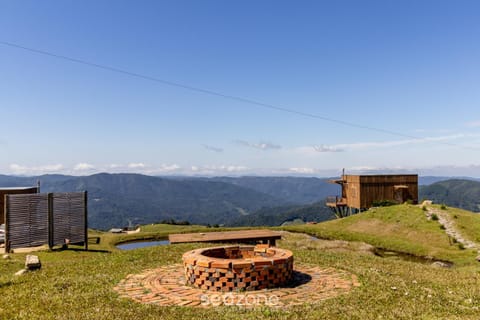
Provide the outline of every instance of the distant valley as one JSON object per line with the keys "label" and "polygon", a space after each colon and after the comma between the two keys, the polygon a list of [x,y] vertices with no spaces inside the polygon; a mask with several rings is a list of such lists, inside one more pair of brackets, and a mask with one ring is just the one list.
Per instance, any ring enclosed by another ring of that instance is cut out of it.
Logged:
{"label": "distant valley", "polygon": [[[129,225],[154,223],[164,220],[187,221],[195,224],[237,226],[279,225],[293,221],[321,221],[333,219],[332,212],[323,204],[326,196],[339,194],[339,186],[327,182],[328,178],[298,177],[256,177],[252,176],[240,177],[158,177],[135,174],[109,174],[104,173],[88,176],[47,175],[32,177],[24,177],[0,175],[0,187],[31,186],[41,180],[41,192],[65,192],[89,190],[89,224],[91,228],[104,229]],[[420,177],[419,199],[426,198],[449,205],[477,212],[480,211],[480,182],[470,179],[450,179],[446,177]]]}
{"label": "distant valley", "polygon": [[[134,174],[97,174],[81,177],[58,175],[45,175],[37,177],[21,177],[0,175],[0,187],[28,186],[36,184],[40,179],[42,192],[68,192],[88,190],[89,196],[89,224],[91,228],[106,229],[134,224],[146,224],[166,220],[188,221],[195,224],[244,225],[248,224],[263,225],[279,225],[286,221],[301,217],[308,218],[302,210],[295,212],[295,208],[322,201],[326,196],[338,193],[338,186],[326,183],[326,179],[287,177],[250,177],[230,178],[226,177],[208,178],[182,177],[157,177]],[[316,216],[312,214],[312,218],[320,216],[330,217],[329,209],[315,203],[309,210],[319,210]],[[258,219],[252,219],[258,213]]]}

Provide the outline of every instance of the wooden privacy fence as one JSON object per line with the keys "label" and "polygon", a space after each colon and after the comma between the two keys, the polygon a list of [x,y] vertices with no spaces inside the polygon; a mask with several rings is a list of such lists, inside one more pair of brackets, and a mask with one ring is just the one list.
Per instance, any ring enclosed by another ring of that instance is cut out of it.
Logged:
{"label": "wooden privacy fence", "polygon": [[51,248],[56,245],[73,244],[83,244],[88,251],[87,195],[87,192],[77,192],[73,193],[55,193],[41,194],[5,195],[5,235],[6,253],[13,249],[18,248],[38,246],[47,244]]}

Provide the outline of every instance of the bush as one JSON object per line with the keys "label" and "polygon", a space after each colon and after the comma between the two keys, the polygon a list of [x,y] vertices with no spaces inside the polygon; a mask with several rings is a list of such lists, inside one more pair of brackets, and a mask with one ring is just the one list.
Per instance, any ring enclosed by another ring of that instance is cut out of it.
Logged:
{"label": "bush", "polygon": [[440,225],[440,229],[445,230],[446,228],[444,225]]}
{"label": "bush", "polygon": [[460,250],[464,250],[465,248],[464,244],[462,243],[458,243],[458,247]]}
{"label": "bush", "polygon": [[442,209],[440,210],[447,210],[447,206],[444,204],[442,204],[440,208]]}
{"label": "bush", "polygon": [[426,206],[422,206],[422,209],[423,211],[427,211],[428,210]]}
{"label": "bush", "polygon": [[437,215],[437,213],[436,215],[435,213],[431,215],[431,219],[435,221],[438,221],[439,219]]}
{"label": "bush", "polygon": [[452,216],[456,219],[458,219],[458,215],[454,214],[456,215]]}
{"label": "bush", "polygon": [[375,207],[385,207],[394,205],[398,204],[396,202],[389,200],[381,200],[379,201],[375,201],[371,204]]}

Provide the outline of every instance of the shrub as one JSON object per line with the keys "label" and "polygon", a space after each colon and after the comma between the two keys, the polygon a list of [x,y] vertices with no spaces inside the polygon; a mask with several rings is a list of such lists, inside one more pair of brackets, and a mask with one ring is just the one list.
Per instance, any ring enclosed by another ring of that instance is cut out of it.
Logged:
{"label": "shrub", "polygon": [[381,200],[379,201],[375,201],[371,204],[375,207],[385,207],[394,205],[398,204],[396,202],[389,200]]}
{"label": "shrub", "polygon": [[444,225],[440,225],[440,229],[445,230],[446,228]]}
{"label": "shrub", "polygon": [[440,208],[442,209],[440,210],[447,210],[447,206],[444,204],[442,204]]}
{"label": "shrub", "polygon": [[460,250],[464,250],[465,248],[464,244],[462,243],[458,243],[458,247]]}
{"label": "shrub", "polygon": [[422,206],[422,209],[423,211],[427,211],[428,210],[426,206]]}
{"label": "shrub", "polygon": [[456,219],[458,219],[458,215],[454,214],[456,215],[452,216]]}
{"label": "shrub", "polygon": [[434,213],[434,214],[431,215],[431,219],[435,221],[438,221],[439,220],[438,215]]}

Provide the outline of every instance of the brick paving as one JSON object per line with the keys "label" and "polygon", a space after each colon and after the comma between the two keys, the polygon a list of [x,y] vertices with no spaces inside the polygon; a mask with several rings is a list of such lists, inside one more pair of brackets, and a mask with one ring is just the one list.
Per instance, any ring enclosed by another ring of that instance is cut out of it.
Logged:
{"label": "brick paving", "polygon": [[356,275],[338,269],[296,264],[293,279],[289,285],[278,288],[252,291],[218,292],[194,288],[186,284],[183,265],[177,265],[164,266],[154,269],[146,270],[140,274],[130,274],[114,288],[121,297],[130,298],[138,302],[156,304],[163,306],[177,306],[200,307],[206,308],[223,305],[232,305],[251,308],[257,306],[266,306],[282,308],[308,303],[313,303],[347,293],[361,285]]}

